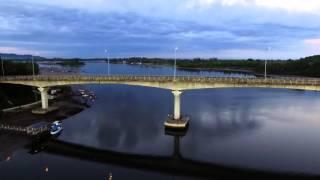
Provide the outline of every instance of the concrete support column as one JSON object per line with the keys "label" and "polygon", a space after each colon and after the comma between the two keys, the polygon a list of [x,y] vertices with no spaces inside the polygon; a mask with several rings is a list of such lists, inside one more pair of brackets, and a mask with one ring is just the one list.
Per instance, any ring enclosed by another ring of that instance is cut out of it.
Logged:
{"label": "concrete support column", "polygon": [[41,94],[42,108],[43,109],[48,109],[49,105],[48,104],[48,95],[47,91],[48,93],[48,88],[41,87],[37,89],[39,90]]}
{"label": "concrete support column", "polygon": [[182,92],[183,91],[174,90],[176,91],[172,91],[172,92],[174,96],[174,119],[177,120],[181,119],[181,97],[180,99]]}

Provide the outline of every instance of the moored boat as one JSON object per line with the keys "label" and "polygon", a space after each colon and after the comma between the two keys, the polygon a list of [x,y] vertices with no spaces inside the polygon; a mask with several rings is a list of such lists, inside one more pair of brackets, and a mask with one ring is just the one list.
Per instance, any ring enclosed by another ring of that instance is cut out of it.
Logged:
{"label": "moored boat", "polygon": [[55,121],[51,124],[50,133],[52,135],[56,135],[60,134],[63,129],[62,127],[62,123],[59,121]]}

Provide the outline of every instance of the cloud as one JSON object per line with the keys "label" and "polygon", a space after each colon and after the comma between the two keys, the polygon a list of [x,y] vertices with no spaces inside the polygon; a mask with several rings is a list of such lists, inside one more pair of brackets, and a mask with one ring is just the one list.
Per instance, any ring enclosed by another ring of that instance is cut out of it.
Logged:
{"label": "cloud", "polygon": [[188,9],[199,8],[206,8],[217,5],[222,6],[253,6],[271,9],[276,9],[283,10],[291,12],[312,13],[319,14],[320,6],[320,1],[316,0],[253,0],[188,0],[184,1],[178,0],[171,0],[170,3],[165,2],[162,0],[137,0],[133,1],[123,0],[67,0],[69,1],[61,0],[53,0],[55,1],[46,0],[40,1],[36,0],[10,0],[16,2],[32,3],[37,4],[48,5],[66,8],[83,9],[93,11],[102,11],[106,12],[115,11],[132,11],[140,10],[145,11],[148,9],[155,11],[159,10],[162,11],[176,9],[180,7],[184,7]]}
{"label": "cloud", "polygon": [[280,0],[282,1],[276,0],[190,0],[185,4],[186,8],[191,9],[200,8],[207,9],[210,7],[218,5],[221,6],[240,6],[244,7],[253,6],[265,8],[270,9],[275,9],[282,10],[293,13],[295,12],[304,13],[320,14],[319,9],[320,11],[320,1],[316,0]]}
{"label": "cloud", "polygon": [[282,1],[276,0],[256,0],[254,1],[255,5],[267,8],[276,9],[280,9],[285,10],[289,12],[310,13],[320,15],[320,1],[318,0],[280,0]]}
{"label": "cloud", "polygon": [[313,46],[317,48],[320,48],[320,38],[316,39],[309,39],[305,40],[305,43],[309,45]]}
{"label": "cloud", "polygon": [[50,52],[43,51],[39,51],[30,49],[26,49],[14,47],[6,47],[0,46],[0,52],[4,53],[8,53],[23,54],[34,54],[43,55],[45,56],[50,54]]}
{"label": "cloud", "polygon": [[215,0],[195,0],[197,1],[193,0],[189,0],[187,1],[186,2],[185,7],[188,9],[193,9],[198,8],[205,9],[209,7],[215,3]]}
{"label": "cloud", "polygon": [[314,39],[308,39],[304,40],[304,42],[306,45],[306,50],[307,48],[310,52],[310,54],[320,54],[320,38],[316,38]]}
{"label": "cloud", "polygon": [[[172,56],[172,48],[179,45],[179,57],[186,57],[265,57],[264,49],[269,46],[274,49],[273,55],[283,58],[292,58],[304,56],[310,53],[311,40],[320,38],[320,23],[318,16],[309,12],[313,11],[302,7],[299,13],[290,14],[289,11],[298,12],[294,8],[295,0],[293,0],[290,10],[284,9],[283,4],[275,1],[243,0],[171,0],[170,4],[160,0],[148,1],[139,0],[135,1],[119,0],[91,0],[89,4],[86,0],[69,1],[55,0],[56,1],[12,0],[7,3],[0,5],[0,47],[12,47],[22,50],[32,49],[45,52],[50,56],[83,57],[99,57],[104,56],[104,49],[108,48],[114,57],[127,56],[154,56],[167,57]],[[318,8],[316,2],[311,0],[314,4],[314,8]]]}

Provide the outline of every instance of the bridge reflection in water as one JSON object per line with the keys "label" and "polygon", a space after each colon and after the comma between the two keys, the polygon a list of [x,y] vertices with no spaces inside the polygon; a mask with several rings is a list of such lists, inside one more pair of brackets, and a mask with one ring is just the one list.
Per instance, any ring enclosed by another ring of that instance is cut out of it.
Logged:
{"label": "bridge reflection in water", "polygon": [[315,179],[320,177],[310,175],[289,173],[271,172],[240,168],[238,167],[225,166],[212,163],[198,161],[190,159],[184,158],[180,150],[180,139],[185,135],[186,130],[182,131],[170,130],[166,129],[166,135],[173,136],[174,140],[173,148],[173,152],[171,156],[160,156],[136,154],[112,151],[113,150],[105,150],[67,142],[57,139],[46,139],[33,142],[31,147],[33,152],[38,152],[42,151],[46,153],[93,162],[113,165],[147,171],[164,173],[166,174],[182,176],[189,176],[205,178],[228,178],[260,179],[282,178],[295,179]]}

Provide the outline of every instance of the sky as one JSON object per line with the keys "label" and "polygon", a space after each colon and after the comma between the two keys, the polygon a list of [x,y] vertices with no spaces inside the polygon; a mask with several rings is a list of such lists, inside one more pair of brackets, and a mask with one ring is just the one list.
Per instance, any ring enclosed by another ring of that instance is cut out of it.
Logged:
{"label": "sky", "polygon": [[178,47],[177,58],[207,58],[211,57],[224,58],[266,58],[279,59],[298,58],[312,55],[320,54],[320,0],[0,0],[0,52],[5,53],[30,54],[48,57],[78,57],[82,58],[107,57],[106,49],[110,57],[130,57],[134,56],[147,57],[174,57],[174,48]]}

